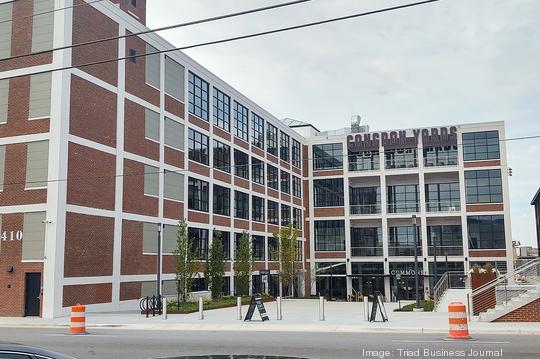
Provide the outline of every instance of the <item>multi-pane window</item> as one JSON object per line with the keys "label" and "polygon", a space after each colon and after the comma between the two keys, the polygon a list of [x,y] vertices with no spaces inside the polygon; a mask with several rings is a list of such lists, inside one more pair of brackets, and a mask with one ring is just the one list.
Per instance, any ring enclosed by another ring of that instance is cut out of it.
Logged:
{"label": "multi-pane window", "polygon": [[493,170],[485,170],[465,171],[466,202],[469,204],[484,203],[499,203],[503,202],[502,193],[502,185],[501,172],[498,168]]}
{"label": "multi-pane window", "polygon": [[281,226],[288,226],[290,223],[291,225],[291,208],[289,205],[281,204]]}
{"label": "multi-pane window", "polygon": [[279,259],[279,248],[277,239],[273,237],[268,237],[268,260],[271,261],[278,261]]}
{"label": "multi-pane window", "polygon": [[504,215],[494,215],[490,216],[467,216],[469,248],[472,249],[502,249],[506,247],[505,240],[505,236]]}
{"label": "multi-pane window", "polygon": [[376,170],[380,169],[380,156],[378,150],[372,150],[374,151],[349,152],[348,156],[349,166],[349,171],[363,171]]}
{"label": "multi-pane window", "polygon": [[389,149],[385,150],[385,156],[386,164],[385,168],[389,169],[404,168],[412,168],[418,166],[417,155],[417,148],[402,148],[398,149]]}
{"label": "multi-pane window", "polygon": [[249,155],[245,152],[235,149],[234,152],[234,170],[235,175],[242,178],[249,179]]}
{"label": "multi-pane window", "polygon": [[230,188],[224,187],[214,184],[213,187],[213,213],[226,216],[230,216]]}
{"label": "multi-pane window", "polygon": [[282,170],[281,169],[280,174],[281,191],[285,193],[290,193],[290,174],[287,172]]}
{"label": "multi-pane window", "polygon": [[253,182],[258,183],[262,185],[264,185],[265,181],[264,168],[264,162],[255,158],[252,158],[252,178]]}
{"label": "multi-pane window", "polygon": [[269,224],[279,225],[279,204],[276,202],[269,200],[267,200],[267,220]]}
{"label": "multi-pane window", "polygon": [[238,191],[234,191],[235,214],[235,217],[238,218],[245,219],[249,219],[249,195],[246,193]]}
{"label": "multi-pane window", "polygon": [[350,187],[349,190],[350,206],[350,210],[351,214],[373,214],[380,213],[380,186],[374,186],[372,187]]}
{"label": "multi-pane window", "polygon": [[188,208],[194,210],[208,212],[209,192],[209,184],[208,182],[189,177],[188,182]]}
{"label": "multi-pane window", "polygon": [[278,170],[277,168],[269,164],[267,164],[267,186],[270,188],[277,190],[279,189],[279,185]]}
{"label": "multi-pane window", "polygon": [[418,254],[421,255],[421,249],[422,251],[420,236],[420,228],[412,226],[400,226],[396,227],[389,227],[389,256],[414,256],[415,244],[416,243]]}
{"label": "multi-pane window", "polygon": [[293,196],[297,197],[301,197],[301,179],[293,175],[292,178],[292,192]]}
{"label": "multi-pane window", "polygon": [[207,229],[195,228],[190,227],[188,230],[188,236],[191,240],[193,253],[195,258],[200,260],[208,258],[209,231]]}
{"label": "multi-pane window", "polygon": [[428,252],[430,256],[435,254],[438,256],[442,256],[463,255],[463,246],[462,229],[461,225],[435,225],[433,226],[428,226],[427,230],[428,238]]}
{"label": "multi-pane window", "polygon": [[208,113],[209,109],[209,86],[207,82],[203,80],[199,77],[191,72],[189,72],[189,113],[193,114],[199,117],[204,120],[208,121],[209,119]]}
{"label": "multi-pane window", "polygon": [[339,169],[343,168],[343,145],[340,143],[335,143],[333,144],[329,144],[313,145],[313,169],[318,170]]}
{"label": "multi-pane window", "polygon": [[446,146],[426,147],[423,149],[424,161],[424,166],[428,167],[437,166],[443,166],[458,165],[458,154],[457,145],[453,145],[451,146]]}
{"label": "multi-pane window", "polygon": [[235,135],[243,140],[248,141],[249,135],[248,127],[249,119],[249,112],[248,108],[235,101],[234,102],[234,109],[235,131]]}
{"label": "multi-pane window", "polygon": [[276,127],[269,123],[267,123],[267,130],[266,134],[267,140],[267,152],[277,157],[278,155],[278,131]]}
{"label": "multi-pane window", "polygon": [[230,232],[224,232],[220,231],[221,237],[220,239],[222,243],[223,248],[224,258],[226,260],[230,260],[231,258],[231,250],[230,244],[231,246],[230,237]]}
{"label": "multi-pane window", "polygon": [[326,220],[322,221],[314,221],[315,239],[315,251],[345,251],[345,224],[343,220]]}
{"label": "multi-pane window", "polygon": [[294,228],[298,229],[302,229],[302,210],[298,208],[293,208],[293,224]]}
{"label": "multi-pane window", "polygon": [[456,183],[444,183],[426,184],[426,208],[428,212],[453,211],[460,211],[460,192],[459,183],[455,182]]}
{"label": "multi-pane window", "polygon": [[295,260],[296,261],[302,261],[303,259],[303,241],[299,240],[297,240],[295,244],[296,251]]}
{"label": "multi-pane window", "polygon": [[499,133],[496,129],[495,131],[463,133],[462,137],[463,141],[463,151],[464,161],[486,160],[495,159],[500,159]]}
{"label": "multi-pane window", "polygon": [[219,141],[213,139],[213,167],[221,170],[230,173],[230,163],[231,157],[230,146]]}
{"label": "multi-pane window", "polygon": [[374,256],[383,256],[383,251],[382,228],[378,227],[368,227],[360,228],[350,227],[351,237],[351,254],[353,257]]}
{"label": "multi-pane window", "polygon": [[229,132],[230,130],[230,97],[221,91],[214,87],[213,90],[213,121],[215,125]]}
{"label": "multi-pane window", "polygon": [[258,222],[265,222],[265,212],[264,199],[256,196],[252,196],[252,220]]}
{"label": "multi-pane window", "polygon": [[280,159],[289,162],[290,158],[290,136],[285,133],[280,131]]}
{"label": "multi-pane window", "polygon": [[252,132],[252,144],[257,147],[264,149],[264,119],[256,114],[252,112],[252,124],[251,128]]}
{"label": "multi-pane window", "polygon": [[189,159],[203,164],[208,165],[209,161],[209,137],[201,133],[190,128],[188,131],[188,153]]}
{"label": "multi-pane window", "polygon": [[335,179],[319,179],[313,181],[314,193],[314,207],[327,207],[344,206],[344,197],[343,178],[337,178]]}
{"label": "multi-pane window", "polygon": [[292,163],[294,167],[300,168],[301,166],[301,146],[300,142],[294,139],[292,141]]}
{"label": "multi-pane window", "polygon": [[252,238],[252,259],[256,261],[264,261],[265,259],[265,239],[263,236],[253,235]]}
{"label": "multi-pane window", "polygon": [[388,186],[387,203],[388,201],[388,213],[419,212],[419,198],[420,198],[417,184],[413,184],[411,185],[400,185]]}

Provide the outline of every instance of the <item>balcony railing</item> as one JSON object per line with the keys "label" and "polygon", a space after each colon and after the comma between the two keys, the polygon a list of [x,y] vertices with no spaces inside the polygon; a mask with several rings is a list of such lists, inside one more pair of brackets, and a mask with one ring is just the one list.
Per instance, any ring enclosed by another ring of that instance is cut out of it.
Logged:
{"label": "balcony railing", "polygon": [[359,215],[357,214],[366,215],[370,215],[377,214],[381,213],[381,208],[380,204],[369,204],[365,205],[350,205],[350,214],[353,215]]}
{"label": "balcony railing", "polygon": [[[459,256],[463,255],[463,246],[436,246],[436,255],[439,256]],[[435,252],[433,245],[429,245],[428,248],[428,252],[429,256],[433,256]]]}
{"label": "balcony railing", "polygon": [[[390,247],[388,248],[389,252],[389,256],[414,256],[414,246],[398,246],[396,247]],[[418,256],[422,256],[422,247],[418,245]]]}
{"label": "balcony railing", "polygon": [[415,213],[419,212],[420,207],[420,203],[419,202],[411,201],[407,201],[405,202],[393,203],[389,203],[388,206],[388,213]]}
{"label": "balcony railing", "polygon": [[426,211],[429,212],[458,212],[461,210],[460,201],[458,200],[450,200],[448,201],[434,201],[426,202]]}
{"label": "balcony railing", "polygon": [[383,256],[383,248],[382,246],[380,247],[351,247],[351,253],[352,257],[357,257],[378,256]]}

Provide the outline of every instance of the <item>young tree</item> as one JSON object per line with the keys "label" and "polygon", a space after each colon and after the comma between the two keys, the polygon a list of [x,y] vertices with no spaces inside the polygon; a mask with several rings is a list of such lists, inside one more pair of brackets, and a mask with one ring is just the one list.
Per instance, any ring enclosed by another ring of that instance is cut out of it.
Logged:
{"label": "young tree", "polygon": [[205,275],[205,280],[211,291],[212,297],[214,300],[221,296],[224,280],[224,269],[225,263],[224,248],[222,240],[222,235],[220,231],[214,230],[212,243],[210,249],[210,253],[206,262]]}
{"label": "young tree", "polygon": [[299,231],[291,225],[287,227],[282,227],[274,236],[278,244],[278,256],[280,264],[280,276],[282,283],[282,285],[289,289],[289,295],[294,295],[293,291],[294,279],[299,271],[294,265],[297,257],[297,238],[299,235]]}
{"label": "young tree", "polygon": [[252,250],[250,240],[248,233],[244,231],[236,248],[234,265],[235,277],[236,290],[238,295],[249,295],[250,278],[252,271],[253,262],[252,257]]}
{"label": "young tree", "polygon": [[186,221],[184,220],[179,221],[177,233],[177,247],[173,253],[176,259],[177,288],[178,300],[184,302],[186,302],[193,283],[193,280],[198,271],[197,264],[193,251],[192,240],[188,235]]}

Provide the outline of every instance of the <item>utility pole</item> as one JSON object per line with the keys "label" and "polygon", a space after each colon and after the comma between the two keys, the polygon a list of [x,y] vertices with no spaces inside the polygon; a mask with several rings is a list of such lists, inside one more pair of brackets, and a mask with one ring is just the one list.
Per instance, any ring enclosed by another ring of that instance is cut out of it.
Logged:
{"label": "utility pole", "polygon": [[162,255],[161,242],[161,238],[162,224],[158,222],[158,227],[157,248],[157,275],[156,290],[156,294],[157,300],[160,300],[161,296],[161,265]]}
{"label": "utility pole", "polygon": [[420,308],[419,285],[419,275],[418,252],[418,235],[419,233],[417,225],[417,216],[413,214],[412,218],[412,222],[414,227],[415,244],[414,242],[414,253],[415,283],[415,293],[416,301],[415,308],[419,310]]}

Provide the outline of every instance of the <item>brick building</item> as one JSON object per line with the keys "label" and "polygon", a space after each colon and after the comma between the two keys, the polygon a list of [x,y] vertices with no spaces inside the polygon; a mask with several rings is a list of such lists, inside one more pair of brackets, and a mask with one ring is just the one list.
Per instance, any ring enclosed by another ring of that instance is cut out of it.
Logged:
{"label": "brick building", "polygon": [[[108,0],[86,4],[79,0],[23,0],[0,3],[0,212],[2,238],[0,246],[0,316],[40,315],[51,317],[66,314],[72,304],[83,303],[92,311],[136,308],[139,297],[155,293],[158,231],[162,242],[162,293],[173,294],[175,282],[174,249],[178,219],[186,218],[198,258],[206,258],[214,229],[223,232],[227,259],[224,293],[234,293],[233,259],[236,238],[244,231],[250,232],[255,263],[252,285],[254,291],[280,292],[272,233],[290,223],[301,230],[297,248],[304,276],[298,279],[302,294],[321,292],[343,297],[358,291],[366,294],[374,288],[382,290],[391,301],[403,286],[395,281],[395,273],[410,274],[410,217],[414,213],[419,216],[424,283],[429,288],[433,261],[429,243],[438,242],[441,261],[437,271],[464,270],[472,263],[490,261],[503,268],[510,264],[511,244],[505,152],[503,122],[446,127],[426,134],[421,128],[372,134],[357,126],[339,133],[321,132],[310,125],[292,120],[281,121],[184,54],[177,51],[143,57],[137,55],[175,47],[154,33],[50,52],[46,50],[145,30],[145,1]],[[193,291],[205,290],[201,267]],[[89,66],[80,65],[119,57],[130,59]],[[259,269],[271,270],[267,282],[258,273]],[[75,65],[79,68],[49,72],[53,69]],[[9,59],[27,53],[39,53],[29,57]]]}
{"label": "brick building", "polygon": [[537,248],[540,249],[540,187],[539,189],[531,202],[531,205],[533,205],[535,209],[535,218],[537,237]]}

